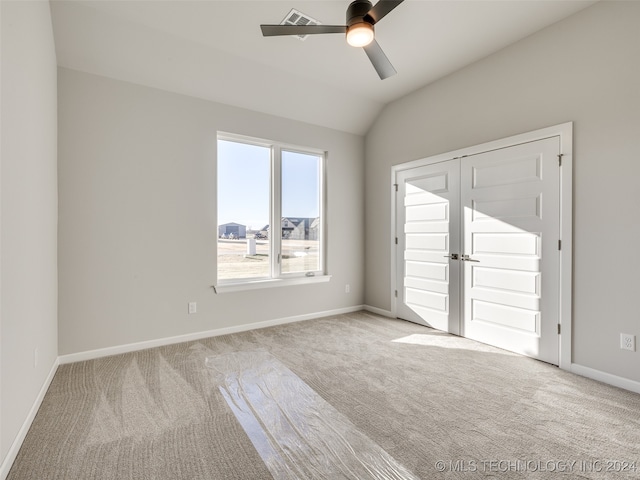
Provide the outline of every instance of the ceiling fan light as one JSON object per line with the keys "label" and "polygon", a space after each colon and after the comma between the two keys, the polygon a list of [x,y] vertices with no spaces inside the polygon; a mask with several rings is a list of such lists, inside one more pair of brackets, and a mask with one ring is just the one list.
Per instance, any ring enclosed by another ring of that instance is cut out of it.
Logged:
{"label": "ceiling fan light", "polygon": [[347,43],[354,47],[363,47],[370,44],[374,38],[374,28],[370,23],[364,22],[360,22],[352,25],[348,27],[346,35]]}

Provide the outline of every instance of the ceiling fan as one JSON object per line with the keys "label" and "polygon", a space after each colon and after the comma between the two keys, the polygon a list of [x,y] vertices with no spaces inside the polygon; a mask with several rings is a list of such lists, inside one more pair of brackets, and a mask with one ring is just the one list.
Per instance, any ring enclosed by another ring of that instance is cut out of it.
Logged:
{"label": "ceiling fan", "polygon": [[355,47],[362,47],[370,60],[381,79],[385,79],[397,73],[392,65],[375,39],[374,26],[404,0],[379,0],[374,7],[369,0],[355,0],[348,7],[346,13],[346,25],[260,25],[264,37],[271,36],[300,35],[319,34],[346,33],[346,39],[348,44]]}

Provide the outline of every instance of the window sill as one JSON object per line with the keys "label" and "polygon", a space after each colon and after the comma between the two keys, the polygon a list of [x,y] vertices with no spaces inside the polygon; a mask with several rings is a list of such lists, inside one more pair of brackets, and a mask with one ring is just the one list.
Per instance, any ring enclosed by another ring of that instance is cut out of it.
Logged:
{"label": "window sill", "polygon": [[260,280],[231,283],[226,283],[213,286],[214,290],[217,294],[222,293],[234,292],[275,287],[281,287],[297,285],[303,285],[330,282],[331,275],[318,275],[311,277],[300,277]]}

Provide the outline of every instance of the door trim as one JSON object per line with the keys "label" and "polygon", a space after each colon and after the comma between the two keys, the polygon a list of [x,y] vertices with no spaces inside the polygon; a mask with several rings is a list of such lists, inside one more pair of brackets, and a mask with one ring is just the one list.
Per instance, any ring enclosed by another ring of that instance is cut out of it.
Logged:
{"label": "door trim", "polygon": [[559,360],[559,367],[567,371],[571,370],[572,354],[571,350],[572,324],[572,219],[573,139],[573,121],[477,145],[439,154],[392,166],[390,179],[391,205],[390,251],[391,265],[391,312],[394,318],[397,314],[397,270],[395,237],[399,234],[396,230],[396,210],[397,206],[396,183],[397,174],[402,171],[468,156],[553,137],[559,137],[562,163],[560,170],[560,238],[562,245],[560,252],[559,278],[560,293],[558,318],[561,326]]}

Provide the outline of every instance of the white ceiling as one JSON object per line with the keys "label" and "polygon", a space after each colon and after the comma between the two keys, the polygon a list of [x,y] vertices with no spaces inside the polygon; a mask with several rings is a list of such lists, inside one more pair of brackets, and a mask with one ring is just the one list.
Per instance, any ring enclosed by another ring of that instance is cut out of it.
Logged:
{"label": "white ceiling", "polygon": [[293,7],[326,24],[343,24],[349,0],[229,1],[207,0],[145,0],[139,1],[51,0],[54,32],[58,62],[61,66],[237,106],[353,133],[364,135],[385,104],[449,74],[592,4],[596,0],[407,0],[376,25],[376,38],[399,74],[381,81],[362,50],[348,46],[341,34],[313,36],[301,41],[294,37],[261,37],[260,23],[279,23]]}

